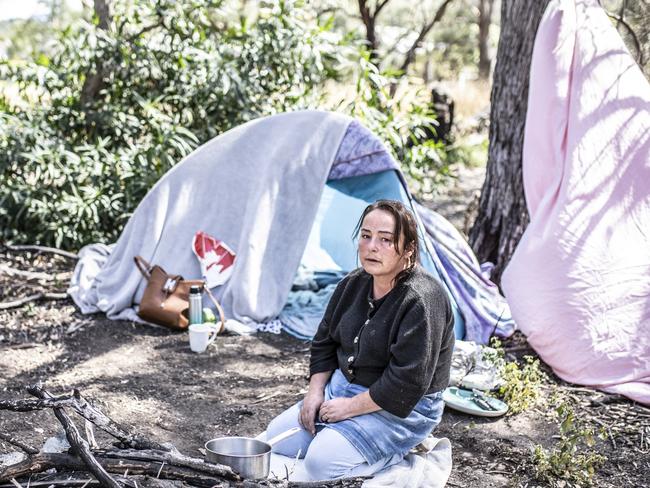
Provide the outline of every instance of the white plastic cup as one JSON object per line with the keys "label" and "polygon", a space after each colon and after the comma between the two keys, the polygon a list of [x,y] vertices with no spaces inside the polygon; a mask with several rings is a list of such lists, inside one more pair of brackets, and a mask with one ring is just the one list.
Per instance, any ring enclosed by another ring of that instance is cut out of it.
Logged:
{"label": "white plastic cup", "polygon": [[201,324],[191,324],[189,327],[189,340],[191,351],[199,353],[204,352],[211,343],[216,339],[218,330],[214,325],[203,323]]}

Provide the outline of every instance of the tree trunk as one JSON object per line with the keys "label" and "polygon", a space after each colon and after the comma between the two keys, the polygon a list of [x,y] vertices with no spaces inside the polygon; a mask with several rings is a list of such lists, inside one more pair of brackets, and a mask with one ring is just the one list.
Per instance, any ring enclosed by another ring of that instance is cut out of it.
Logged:
{"label": "tree trunk", "polygon": [[378,49],[378,43],[376,35],[376,18],[377,12],[372,12],[366,0],[358,0],[359,10],[361,18],[366,30],[366,37],[367,45],[372,61],[376,63],[378,58],[377,47]]}
{"label": "tree trunk", "polygon": [[[102,60],[97,59],[95,69],[87,74],[82,90],[80,98],[82,105],[87,105],[93,102],[101,90],[104,86],[105,69]],[[108,0],[94,0],[94,12],[98,19],[98,27],[103,30],[108,30],[111,21],[111,17]]]}
{"label": "tree trunk", "polygon": [[522,172],[522,157],[524,128],[527,106],[530,66],[535,35],[544,11],[550,0],[503,0],[501,11],[501,33],[498,48],[491,95],[491,104],[489,146],[486,178],[481,193],[478,216],[470,232],[470,243],[480,261],[492,261],[495,265],[492,278],[496,283],[500,282],[501,275],[511,256],[529,220],[523,189]]}
{"label": "tree trunk", "polygon": [[494,0],[479,0],[478,9],[479,12],[478,27],[479,69],[479,75],[481,79],[488,79],[490,74],[491,62],[489,55],[488,45],[489,41],[489,34],[492,18]]}

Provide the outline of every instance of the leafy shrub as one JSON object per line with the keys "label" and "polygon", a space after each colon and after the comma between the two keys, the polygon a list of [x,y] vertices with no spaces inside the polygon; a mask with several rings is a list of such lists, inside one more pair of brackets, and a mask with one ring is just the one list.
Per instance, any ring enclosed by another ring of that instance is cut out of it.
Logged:
{"label": "leafy shrub", "polygon": [[370,63],[366,49],[330,32],[331,24],[320,25],[300,0],[271,0],[262,2],[254,17],[246,18],[229,12],[226,0],[195,0],[181,3],[174,0],[117,1],[109,28],[100,28],[98,19],[81,21],[62,30],[56,44],[43,50],[30,63],[0,62],[0,75],[5,85],[18,90],[19,98],[0,95],[0,240],[30,242],[74,249],[90,242],[114,242],[139,201],[163,174],[200,144],[237,125],[257,117],[292,110],[322,106],[326,82],[347,76],[357,88],[352,100],[333,107],[357,117],[382,138],[405,168],[405,172],[426,191],[454,160],[455,152],[431,141],[409,144],[422,127],[435,125],[435,113],[392,97],[387,93],[392,79],[382,74]]}
{"label": "leafy shrub", "polygon": [[524,364],[522,365],[515,361],[506,361],[505,354],[501,341],[496,338],[492,338],[491,343],[494,353],[487,355],[485,359],[493,364],[498,369],[504,383],[499,387],[498,396],[509,405],[508,415],[516,414],[532,408],[540,397],[542,384],[546,378],[545,373],[540,370],[540,361],[530,356],[524,356]]}
{"label": "leafy shrub", "polygon": [[51,56],[40,53],[32,63],[1,63],[2,78],[19,90],[19,100],[0,97],[0,135],[0,237],[7,240],[36,242],[73,249],[88,242],[114,240],[137,203],[160,177],[199,144],[232,127],[259,116],[318,105],[322,82],[337,76],[338,38],[314,23],[300,3],[292,0],[265,2],[253,20],[228,16],[222,0],[208,0],[187,2],[142,0],[116,3],[111,25],[106,31],[94,23],[82,22],[63,30]]}
{"label": "leafy shrub", "polygon": [[522,412],[534,406],[540,396],[541,388],[544,377],[544,373],[539,368],[539,360],[529,356],[524,356],[525,363],[521,366],[516,362],[507,362],[504,367],[503,372],[504,383],[499,390],[499,395],[509,406],[509,413],[510,415]]}
{"label": "leafy shrub", "polygon": [[559,420],[560,438],[554,447],[548,450],[539,445],[534,446],[531,460],[536,479],[545,482],[554,487],[565,486],[569,483],[575,486],[592,486],[594,472],[607,460],[603,455],[596,453],[593,449],[595,442],[595,431],[576,420],[573,410],[565,403],[556,408],[556,413]]}
{"label": "leafy shrub", "polygon": [[421,195],[431,193],[435,187],[449,178],[451,165],[467,162],[464,151],[452,144],[446,146],[443,142],[427,139],[426,130],[435,132],[437,121],[436,116],[424,94],[420,93],[397,96],[391,94],[391,87],[399,81],[389,72],[381,72],[379,68],[371,62],[369,53],[362,49],[353,64],[352,83],[356,90],[351,100],[346,100],[336,108],[358,119],[385,142],[395,158],[401,165],[415,192]]}

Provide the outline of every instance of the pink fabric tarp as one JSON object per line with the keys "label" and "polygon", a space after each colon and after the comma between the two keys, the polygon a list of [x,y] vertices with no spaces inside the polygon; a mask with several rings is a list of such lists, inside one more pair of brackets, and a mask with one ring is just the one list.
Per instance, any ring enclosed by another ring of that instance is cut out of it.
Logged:
{"label": "pink fabric tarp", "polygon": [[525,134],[523,168],[525,193],[531,220],[503,276],[502,285],[516,321],[542,359],[564,380],[624,395],[645,404],[650,404],[650,86],[596,0],[565,1],[555,0],[550,3],[540,25],[534,47]]}

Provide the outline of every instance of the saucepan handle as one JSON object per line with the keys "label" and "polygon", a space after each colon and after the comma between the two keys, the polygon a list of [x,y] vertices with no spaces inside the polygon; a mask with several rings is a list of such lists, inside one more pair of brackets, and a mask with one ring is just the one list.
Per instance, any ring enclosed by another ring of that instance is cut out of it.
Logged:
{"label": "saucepan handle", "polygon": [[266,441],[266,443],[272,446],[277,443],[285,439],[294,435],[302,430],[304,430],[300,427],[294,427],[282,433],[281,433]]}

